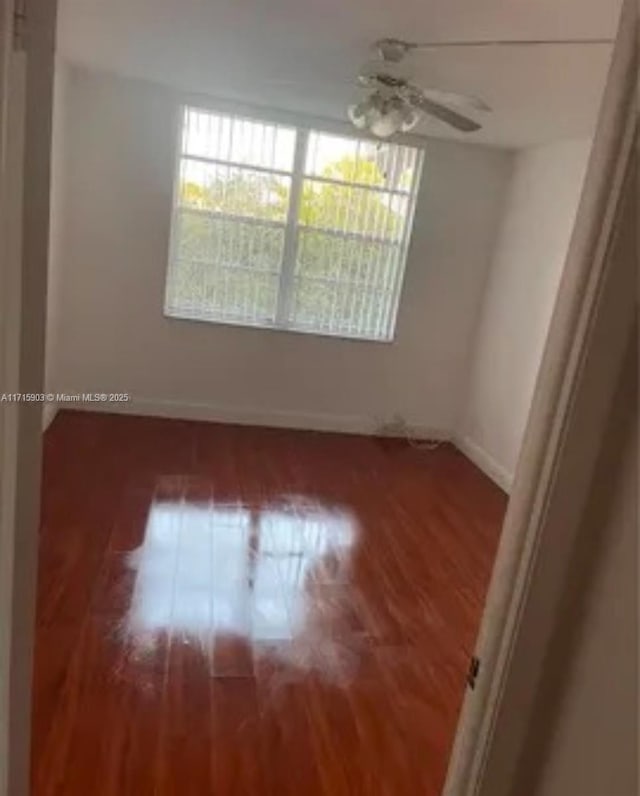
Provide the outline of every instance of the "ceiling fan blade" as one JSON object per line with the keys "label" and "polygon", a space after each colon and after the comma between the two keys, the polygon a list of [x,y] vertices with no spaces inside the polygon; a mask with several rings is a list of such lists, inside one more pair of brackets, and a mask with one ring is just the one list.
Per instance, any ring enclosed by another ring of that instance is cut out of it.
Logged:
{"label": "ceiling fan blade", "polygon": [[331,79],[325,80],[319,79],[294,79],[287,79],[264,77],[257,77],[251,81],[255,84],[283,87],[300,87],[309,89],[316,88],[320,88],[327,85],[352,85],[354,81],[350,78]]}
{"label": "ceiling fan blade", "polygon": [[468,109],[473,111],[490,112],[492,109],[484,100],[478,97],[470,95],[465,95],[453,92],[445,91],[433,88],[423,88],[419,89],[426,98],[437,103],[456,107],[462,110]]}
{"label": "ceiling fan blade", "polygon": [[606,38],[577,38],[575,39],[524,39],[502,40],[448,41],[402,42],[393,40],[396,46],[404,45],[406,51],[422,49],[467,48],[525,47],[556,46],[583,46],[587,45],[608,46],[614,44],[614,39]]}
{"label": "ceiling fan blade", "polygon": [[427,114],[442,121],[456,129],[462,132],[473,132],[481,129],[482,125],[477,122],[454,111],[449,108],[422,95],[415,100],[415,105]]}

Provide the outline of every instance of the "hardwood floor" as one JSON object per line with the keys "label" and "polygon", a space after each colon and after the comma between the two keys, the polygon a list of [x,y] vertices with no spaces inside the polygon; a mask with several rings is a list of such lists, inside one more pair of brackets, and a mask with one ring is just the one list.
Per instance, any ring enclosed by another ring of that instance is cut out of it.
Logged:
{"label": "hardwood floor", "polygon": [[33,714],[33,796],[438,796],[441,788],[505,506],[505,495],[449,445],[433,451],[416,450],[401,442],[342,435],[240,427],[64,411],[46,433]]}

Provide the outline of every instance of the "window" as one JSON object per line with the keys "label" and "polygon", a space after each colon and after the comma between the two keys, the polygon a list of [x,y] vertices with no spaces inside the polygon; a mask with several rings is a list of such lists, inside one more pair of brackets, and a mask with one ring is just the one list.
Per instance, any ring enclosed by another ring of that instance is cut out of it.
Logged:
{"label": "window", "polygon": [[177,170],[165,312],[168,316],[383,341],[392,340],[423,154],[414,148],[246,119],[188,107],[184,111]]}

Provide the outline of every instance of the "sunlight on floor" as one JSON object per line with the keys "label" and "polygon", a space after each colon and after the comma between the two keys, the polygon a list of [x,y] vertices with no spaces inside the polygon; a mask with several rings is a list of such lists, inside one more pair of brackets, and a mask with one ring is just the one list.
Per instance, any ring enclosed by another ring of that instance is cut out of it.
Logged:
{"label": "sunlight on floor", "polygon": [[187,643],[198,643],[205,654],[215,660],[215,649],[222,641],[251,644],[255,653],[263,648],[305,668],[333,669],[346,659],[336,651],[335,644],[344,647],[337,632],[346,604],[337,597],[348,580],[352,552],[358,534],[355,520],[347,512],[294,497],[260,508],[239,505],[217,505],[212,502],[155,501],[150,510],[143,544],[129,556],[128,562],[136,577],[125,631],[144,647],[162,632],[182,635]]}

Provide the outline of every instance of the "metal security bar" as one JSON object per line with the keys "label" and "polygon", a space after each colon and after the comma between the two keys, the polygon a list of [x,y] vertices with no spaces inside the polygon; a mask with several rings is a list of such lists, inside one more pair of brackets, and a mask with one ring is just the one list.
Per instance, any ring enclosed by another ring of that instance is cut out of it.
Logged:
{"label": "metal security bar", "polygon": [[423,154],[415,148],[289,127],[186,107],[183,114],[175,182],[170,258],[164,311],[169,316],[376,340],[392,340]]}

